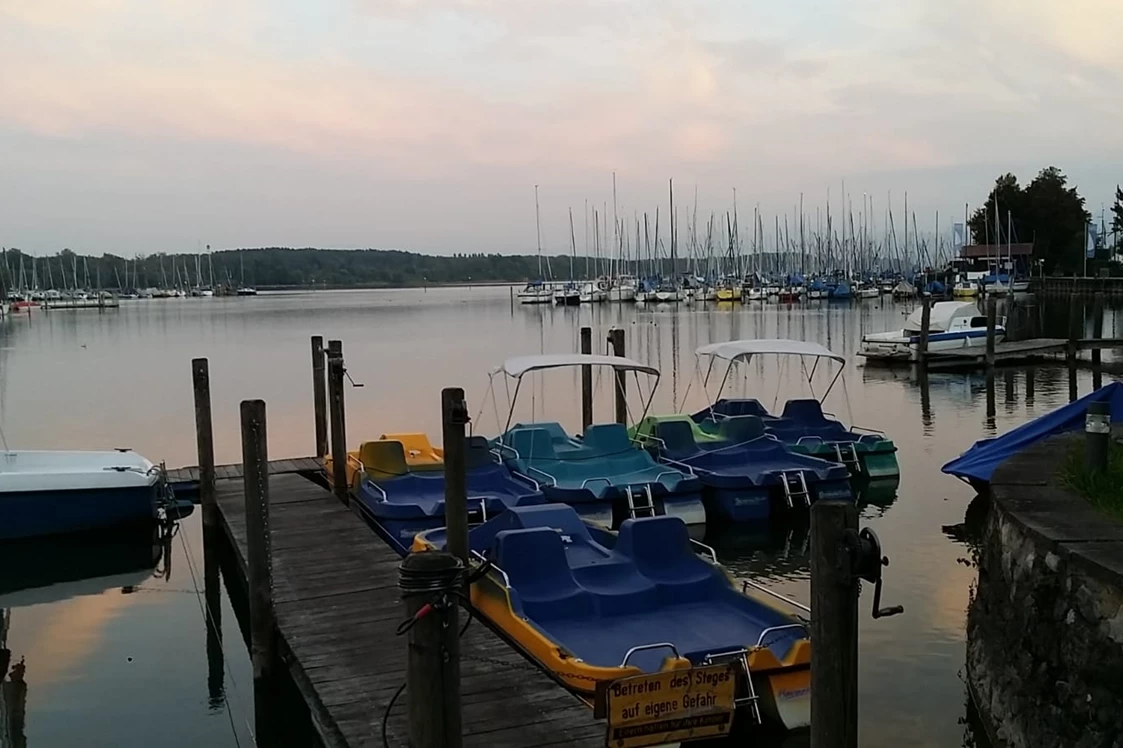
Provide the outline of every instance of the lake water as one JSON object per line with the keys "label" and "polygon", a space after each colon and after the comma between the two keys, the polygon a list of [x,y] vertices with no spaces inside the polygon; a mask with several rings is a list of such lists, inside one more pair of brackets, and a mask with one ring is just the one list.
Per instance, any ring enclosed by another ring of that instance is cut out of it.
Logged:
{"label": "lake water", "polygon": [[[125,302],[117,312],[35,312],[0,325],[0,421],[7,446],[28,449],[100,449],[128,446],[171,467],[196,463],[190,359],[210,358],[217,461],[239,462],[238,402],[249,397],[267,401],[270,458],[305,456],[314,453],[309,336],[343,339],[348,370],[360,387],[346,390],[350,443],[396,431],[440,432],[440,388],[464,386],[477,432],[493,436],[506,419],[507,386],[499,377],[490,398],[488,372],[512,354],[576,351],[580,325],[593,326],[595,349],[601,352],[610,326],[626,328],[628,356],[654,364],[664,373],[651,405],[654,412],[697,409],[708,397],[695,376],[694,348],[707,342],[753,337],[789,337],[820,342],[850,357],[863,333],[899,328],[910,307],[889,302],[718,307],[519,307],[505,287],[267,294],[252,298],[175,299]],[[75,549],[59,542],[1,550],[0,604],[8,606],[3,623],[13,664],[23,662],[23,737],[0,733],[2,746],[234,746],[251,744],[252,700],[248,656],[232,622],[225,640],[222,683],[209,682],[205,631],[197,589],[203,585],[199,517],[192,516],[168,542],[126,536]],[[932,373],[924,389],[908,371],[875,369],[851,361],[825,404],[845,421],[887,431],[898,447],[902,478],[896,494],[864,496],[860,521],[877,531],[892,562],[886,573],[884,604],[904,604],[905,615],[873,621],[869,589],[861,600],[860,713],[862,746],[982,746],[971,722],[963,677],[965,612],[975,577],[964,519],[979,513],[971,489],[938,470],[978,438],[1000,432],[1069,401],[1064,367],[1038,367],[1029,398],[1026,370],[1003,371],[990,381],[981,373]],[[775,525],[766,531],[710,533],[722,559],[738,574],[752,574],[798,600],[808,600],[807,532]],[[561,370],[525,381],[516,417],[554,418],[573,431],[580,427],[579,373]],[[806,393],[798,364],[760,361],[730,379],[727,392],[749,392],[770,407]],[[611,382],[596,375],[596,419],[612,420]],[[631,413],[640,413],[651,383],[629,383]],[[1045,329],[1058,328],[1057,317],[1031,306],[1021,312]],[[1091,373],[1080,371],[1079,392],[1090,391]],[[813,381],[819,393],[827,380],[818,371]],[[223,621],[235,621],[225,598]],[[22,688],[9,682],[5,698]]]}

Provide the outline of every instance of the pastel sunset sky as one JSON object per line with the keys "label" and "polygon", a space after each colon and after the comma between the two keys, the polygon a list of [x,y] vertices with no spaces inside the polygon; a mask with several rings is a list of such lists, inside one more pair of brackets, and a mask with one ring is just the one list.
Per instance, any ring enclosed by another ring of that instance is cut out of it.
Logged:
{"label": "pastel sunset sky", "polygon": [[923,230],[931,230],[937,208],[945,227],[984,198],[995,176],[1011,170],[1025,181],[1051,163],[1069,174],[1096,215],[1123,177],[1123,8],[1119,0],[381,0],[0,0],[0,243],[45,255],[67,246],[81,252],[126,254],[251,246],[393,247],[436,253],[476,251],[534,251],[534,184],[540,184],[544,248],[561,253],[568,243],[567,209],[611,202],[612,171],[616,171],[621,215],[666,205],[667,179],[673,177],[681,204],[692,204],[697,186],[700,213],[730,208],[735,187],[739,209],[792,214],[802,192],[810,214],[830,196],[838,212],[843,180],[857,213],[864,191],[874,196],[876,213],[883,217],[889,191],[899,212],[904,190]]}

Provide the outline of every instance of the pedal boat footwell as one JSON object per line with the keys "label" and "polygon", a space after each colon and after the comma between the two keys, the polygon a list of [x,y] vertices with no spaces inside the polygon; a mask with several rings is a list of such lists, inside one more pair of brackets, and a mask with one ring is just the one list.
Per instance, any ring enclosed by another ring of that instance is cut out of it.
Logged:
{"label": "pedal boat footwell", "polygon": [[[546,505],[513,509],[469,532],[473,558],[493,564],[487,574],[471,587],[471,600],[479,615],[531,659],[576,694],[593,700],[598,686],[623,677],[728,661],[742,662],[739,696],[756,695],[761,714],[790,729],[807,726],[810,718],[810,642],[805,624],[771,603],[743,593],[720,566],[695,554],[685,523],[677,517],[665,516],[625,520],[617,534],[583,522],[570,506]],[[414,550],[444,547],[444,529],[418,534]]]}

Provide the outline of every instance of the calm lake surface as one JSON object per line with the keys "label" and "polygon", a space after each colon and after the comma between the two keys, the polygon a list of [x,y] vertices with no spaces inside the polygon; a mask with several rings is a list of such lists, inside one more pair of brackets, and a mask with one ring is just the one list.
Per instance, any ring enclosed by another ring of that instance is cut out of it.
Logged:
{"label": "calm lake surface", "polygon": [[[899,328],[910,306],[888,302],[717,307],[519,307],[506,287],[268,294],[256,297],[125,301],[117,312],[35,312],[0,324],[0,420],[7,446],[24,449],[100,449],[128,446],[172,468],[196,463],[190,359],[209,357],[218,462],[239,462],[238,401],[260,397],[267,402],[270,458],[313,454],[309,336],[342,339],[349,373],[364,387],[346,390],[350,445],[393,431],[440,433],[440,388],[464,386],[478,434],[495,435],[506,418],[506,386],[496,377],[494,398],[488,398],[489,371],[514,354],[576,351],[580,325],[593,326],[595,350],[602,350],[610,326],[627,328],[627,354],[662,370],[652,412],[698,409],[707,401],[695,373],[694,348],[705,343],[752,337],[788,337],[819,342],[851,358],[863,333]],[[0,550],[0,606],[13,663],[24,660],[26,690],[25,739],[0,732],[2,746],[250,746],[253,698],[248,658],[225,598],[225,680],[208,685],[206,635],[196,585],[202,586],[201,531],[196,514],[168,542],[130,536],[73,548],[62,542]],[[902,477],[898,492],[862,497],[862,523],[877,530],[889,557],[883,604],[904,604],[905,615],[874,621],[868,588],[861,601],[860,710],[862,746],[983,746],[971,722],[963,679],[965,616],[975,576],[965,521],[981,514],[969,487],[940,473],[940,466],[979,438],[1006,430],[1068,401],[1068,378],[1063,366],[1038,367],[1029,398],[1026,370],[1000,371],[990,384],[983,373],[932,373],[924,389],[908,371],[868,368],[852,359],[827,401],[828,410],[853,424],[884,430],[897,442]],[[735,573],[762,578],[796,599],[809,599],[806,530],[776,527],[708,536]],[[553,418],[579,431],[579,373],[558,371],[525,380],[516,417]],[[758,362],[731,378],[726,392],[749,393],[771,409],[807,392],[797,363]],[[612,419],[611,386],[605,373],[596,374],[596,419]],[[1067,303],[1058,318],[1035,306],[1022,310],[1044,331],[1064,328]],[[631,413],[640,413],[642,399],[629,378]],[[1079,393],[1091,390],[1091,373],[1079,371]]]}

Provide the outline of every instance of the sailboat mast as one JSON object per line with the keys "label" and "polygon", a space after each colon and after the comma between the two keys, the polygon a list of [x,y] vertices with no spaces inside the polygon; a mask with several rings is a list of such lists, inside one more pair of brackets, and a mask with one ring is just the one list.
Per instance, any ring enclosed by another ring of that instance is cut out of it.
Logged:
{"label": "sailboat mast", "polygon": [[538,272],[539,278],[542,278],[542,251],[541,242],[540,219],[538,190],[539,188],[536,183],[535,188],[535,203],[536,225],[537,248],[538,264]]}

